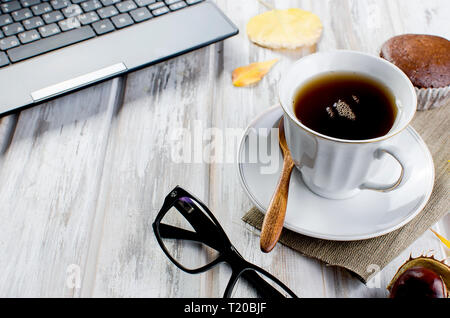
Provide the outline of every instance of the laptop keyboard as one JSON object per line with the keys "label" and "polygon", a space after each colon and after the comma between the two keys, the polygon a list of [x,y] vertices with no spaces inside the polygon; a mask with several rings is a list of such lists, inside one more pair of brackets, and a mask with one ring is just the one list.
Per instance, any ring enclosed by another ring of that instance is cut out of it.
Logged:
{"label": "laptop keyboard", "polygon": [[11,64],[73,44],[99,36],[175,11],[197,4],[204,0],[166,0],[162,1],[152,0],[10,0],[0,0],[0,68]]}

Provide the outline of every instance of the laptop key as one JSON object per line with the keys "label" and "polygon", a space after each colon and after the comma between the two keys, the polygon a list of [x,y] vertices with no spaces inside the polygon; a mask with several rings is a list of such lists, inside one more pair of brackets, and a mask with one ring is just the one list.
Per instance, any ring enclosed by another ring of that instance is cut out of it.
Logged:
{"label": "laptop key", "polygon": [[40,4],[32,6],[31,8],[35,16],[36,15],[41,15],[45,13],[47,13],[53,11],[53,10],[50,4],[45,2]]}
{"label": "laptop key", "polygon": [[165,14],[169,12],[169,9],[167,7],[163,7],[152,11],[152,14],[155,16],[159,16]]}
{"label": "laptop key", "polygon": [[14,23],[3,27],[2,29],[5,35],[8,36],[14,35],[21,32],[25,31],[23,26],[19,23]]}
{"label": "laptop key", "polygon": [[52,36],[61,32],[61,31],[57,24],[55,23],[47,25],[46,25],[42,27],[38,28],[39,32],[43,38]]}
{"label": "laptop key", "polygon": [[77,28],[81,26],[81,24],[77,18],[73,17],[74,18],[69,18],[58,22],[58,24],[60,28],[63,32]]}
{"label": "laptop key", "polygon": [[152,18],[152,15],[148,9],[144,7],[131,11],[130,14],[131,16],[135,22],[141,22],[149,19]]}
{"label": "laptop key", "polygon": [[42,15],[42,17],[46,24],[51,24],[59,21],[64,19],[64,17],[62,13],[58,10],[47,13]]}
{"label": "laptop key", "polygon": [[2,31],[0,31],[0,39],[4,37],[4,35]]}
{"label": "laptop key", "polygon": [[11,15],[16,22],[18,22],[32,17],[33,15],[30,9],[27,8],[12,12]]}
{"label": "laptop key", "polygon": [[119,29],[122,28],[126,27],[133,24],[134,23],[132,19],[127,13],[123,13],[123,14],[118,15],[111,18],[112,21],[115,27]]}
{"label": "laptop key", "polygon": [[165,3],[161,1],[153,3],[149,5],[148,4],[148,9],[150,10],[154,10],[160,8],[165,7]]}
{"label": "laptop key", "polygon": [[188,5],[193,5],[201,2],[204,0],[186,0],[186,1]]}
{"label": "laptop key", "polygon": [[116,30],[110,20],[106,19],[104,20],[103,20],[93,23],[92,26],[97,34],[100,35]]}
{"label": "laptop key", "polygon": [[83,11],[79,5],[71,5],[61,10],[64,15],[66,18],[78,16],[83,13]]}
{"label": "laptop key", "polygon": [[29,30],[37,28],[44,25],[44,21],[39,17],[35,17],[22,21],[22,23],[26,30]]}
{"label": "laptop key", "polygon": [[59,10],[67,7],[72,3],[69,0],[51,0],[50,3],[55,10]]}
{"label": "laptop key", "polygon": [[137,8],[137,6],[132,0],[128,0],[116,4],[117,9],[122,13],[124,13],[133,10]]}
{"label": "laptop key", "polygon": [[187,5],[184,1],[180,1],[180,2],[175,3],[169,6],[170,10],[175,11],[183,8],[187,6]]}
{"label": "laptop key", "polygon": [[175,3],[181,1],[179,0],[164,0],[165,4],[168,6],[169,6]]}
{"label": "laptop key", "polygon": [[1,52],[0,53],[0,67],[2,67],[8,65],[10,64],[8,63],[10,63],[8,58],[6,54],[7,53]]}
{"label": "laptop key", "polygon": [[31,30],[19,34],[18,37],[21,42],[22,43],[24,44],[32,42],[40,39],[41,38],[37,30]]}
{"label": "laptop key", "polygon": [[14,48],[7,51],[9,57],[12,62],[16,62],[64,47],[73,44],[86,40],[90,38],[95,37],[95,33],[90,26],[83,26],[85,27],[78,28],[46,38],[20,46],[21,47]]}
{"label": "laptop key", "polygon": [[10,2],[1,4],[0,7],[3,13],[8,13],[21,9],[21,3],[20,5],[19,1],[12,1]]}
{"label": "laptop key", "polygon": [[110,18],[111,17],[119,14],[118,10],[113,6],[107,6],[109,7],[102,8],[98,10],[97,11],[97,12],[102,19]]}
{"label": "laptop key", "polygon": [[17,37],[15,36],[10,36],[12,37],[7,37],[0,40],[0,50],[2,50],[4,51],[14,47],[19,46],[20,43]]}
{"label": "laptop key", "polygon": [[88,1],[81,3],[81,7],[83,8],[84,12],[88,12],[93,11],[102,7],[103,6],[101,2],[98,0],[92,0]]}
{"label": "laptop key", "polygon": [[100,0],[105,7],[108,6],[115,4],[120,2],[122,0]]}
{"label": "laptop key", "polygon": [[39,4],[42,1],[38,0],[20,0],[22,7],[27,8],[27,7],[31,7],[31,6]]}
{"label": "laptop key", "polygon": [[5,15],[0,15],[0,27],[1,27],[5,25],[13,23],[13,21],[12,17],[8,14],[3,14]]}
{"label": "laptop key", "polygon": [[96,12],[87,12],[89,13],[81,14],[82,15],[78,16],[78,19],[82,25],[86,25],[100,20],[100,19]]}
{"label": "laptop key", "polygon": [[135,0],[135,3],[140,7],[144,7],[156,2],[156,0]]}

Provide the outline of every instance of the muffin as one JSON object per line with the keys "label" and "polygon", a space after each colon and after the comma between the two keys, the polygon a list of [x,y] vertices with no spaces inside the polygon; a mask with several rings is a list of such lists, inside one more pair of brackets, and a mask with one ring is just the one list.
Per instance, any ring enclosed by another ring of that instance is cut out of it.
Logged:
{"label": "muffin", "polygon": [[411,34],[405,34],[403,35],[395,36],[384,43],[381,49],[380,56],[399,67],[408,76],[415,87],[418,99],[417,110],[422,110],[434,108],[444,105],[448,102],[450,87],[450,41],[442,37],[429,35]]}

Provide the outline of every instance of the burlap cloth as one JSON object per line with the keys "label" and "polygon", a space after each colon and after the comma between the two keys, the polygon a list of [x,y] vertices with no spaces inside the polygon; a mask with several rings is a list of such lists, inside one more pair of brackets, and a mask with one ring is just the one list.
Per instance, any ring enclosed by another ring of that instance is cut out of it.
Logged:
{"label": "burlap cloth", "polygon": [[[280,239],[281,243],[305,255],[322,261],[329,265],[339,266],[348,269],[359,277],[364,283],[372,273],[366,271],[370,264],[376,264],[383,268],[434,224],[450,211],[449,189],[450,181],[450,104],[444,106],[433,110],[417,112],[413,121],[412,125],[425,141],[430,150],[433,157],[435,168],[435,182],[433,191],[430,199],[422,212],[408,224],[397,230],[383,236],[367,240],[343,242],[323,240],[309,237],[284,229]],[[257,208],[253,208],[241,219],[260,230],[264,216]]]}

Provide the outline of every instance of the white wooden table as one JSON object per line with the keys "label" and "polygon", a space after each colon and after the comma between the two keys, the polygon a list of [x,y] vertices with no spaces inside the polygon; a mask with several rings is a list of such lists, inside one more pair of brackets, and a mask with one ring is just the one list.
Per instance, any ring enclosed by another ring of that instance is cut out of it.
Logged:
{"label": "white wooden table", "polygon": [[[276,102],[276,85],[282,71],[305,52],[276,52],[253,45],[247,39],[245,25],[249,18],[266,10],[255,0],[217,0],[218,4],[242,31],[239,35],[228,40],[128,75],[122,78],[117,78],[3,118],[0,123],[0,296],[91,297],[221,297],[230,271],[224,264],[202,275],[189,275],[179,270],[164,257],[155,239],[151,225],[167,193],[178,183],[201,198],[209,205],[240,252],[250,261],[265,268],[287,283],[300,297],[386,297],[385,286],[396,270],[409,256],[433,250],[438,258],[445,257],[443,247],[430,231],[426,233],[379,274],[379,288],[364,285],[345,271],[302,256],[290,249],[280,245],[269,255],[259,251],[259,237],[254,229],[242,222],[241,217],[252,206],[240,185],[235,164],[224,162],[178,164],[171,159],[171,130],[175,127],[191,127],[196,120],[204,127],[244,129],[253,118]],[[278,8],[299,7],[319,14],[325,29],[317,50],[352,49],[377,54],[382,43],[391,36],[407,32],[435,34],[450,38],[450,5],[448,0],[362,0],[331,0],[287,1],[268,1]],[[267,60],[274,57],[282,59],[255,88],[234,88],[231,83],[231,73],[234,68],[253,62]],[[435,228],[449,236],[450,219],[448,214]]]}

